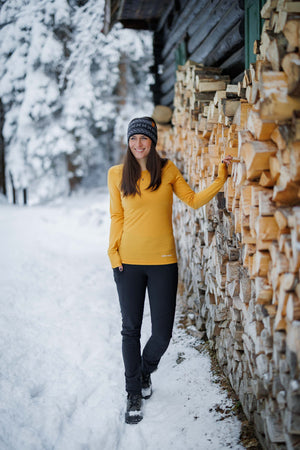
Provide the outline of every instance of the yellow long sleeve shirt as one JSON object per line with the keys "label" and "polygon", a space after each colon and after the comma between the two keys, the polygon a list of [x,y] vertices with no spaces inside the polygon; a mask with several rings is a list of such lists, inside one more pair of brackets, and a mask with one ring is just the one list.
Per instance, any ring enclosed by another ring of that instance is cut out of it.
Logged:
{"label": "yellow long sleeve shirt", "polygon": [[172,217],[173,192],[188,205],[195,209],[199,208],[210,201],[222,187],[227,178],[227,169],[224,163],[220,163],[218,177],[211,185],[199,193],[195,193],[186,182],[177,167],[169,160],[162,170],[161,186],[154,192],[147,188],[150,182],[150,174],[147,170],[142,172],[141,177],[138,182],[140,187],[141,195],[129,196],[123,196],[120,189],[123,165],[117,165],[110,168],[108,172],[108,184],[110,195],[110,205],[111,223],[108,254],[113,268],[120,266],[122,263],[142,265],[150,265],[169,264],[177,262],[175,243],[173,234]]}

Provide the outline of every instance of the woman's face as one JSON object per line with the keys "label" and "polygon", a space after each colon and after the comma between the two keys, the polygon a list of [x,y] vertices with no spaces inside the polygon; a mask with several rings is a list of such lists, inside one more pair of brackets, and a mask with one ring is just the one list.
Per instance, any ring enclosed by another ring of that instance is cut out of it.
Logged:
{"label": "woman's face", "polygon": [[136,134],[132,136],[131,136],[129,140],[129,147],[132,153],[139,163],[142,159],[146,161],[151,149],[151,146],[152,142],[150,138],[142,134]]}

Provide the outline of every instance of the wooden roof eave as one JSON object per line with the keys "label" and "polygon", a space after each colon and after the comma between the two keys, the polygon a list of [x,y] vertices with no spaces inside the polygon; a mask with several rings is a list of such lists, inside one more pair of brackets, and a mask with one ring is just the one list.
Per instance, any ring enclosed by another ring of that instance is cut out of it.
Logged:
{"label": "wooden roof eave", "polygon": [[104,22],[103,31],[106,36],[112,28],[114,24],[118,22],[122,23],[124,27],[139,30],[147,30],[154,31],[158,28],[162,15],[165,16],[166,11],[169,11],[170,6],[168,0],[143,0],[143,3],[139,0],[105,0],[104,13]]}

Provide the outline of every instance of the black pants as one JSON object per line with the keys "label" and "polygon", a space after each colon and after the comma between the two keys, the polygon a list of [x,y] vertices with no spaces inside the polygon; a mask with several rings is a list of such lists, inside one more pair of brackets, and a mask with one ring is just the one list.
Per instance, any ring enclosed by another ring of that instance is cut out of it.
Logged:
{"label": "black pants", "polygon": [[[117,285],[122,317],[122,350],[125,369],[126,391],[130,393],[141,393],[141,373],[151,373],[156,369],[161,358],[168,346],[171,338],[175,312],[178,275],[177,263],[165,265],[136,265],[124,264],[122,273],[118,268],[114,268],[114,278]],[[149,296],[152,330],[152,334],[145,346],[141,356],[141,349],[140,340],[146,288]]]}

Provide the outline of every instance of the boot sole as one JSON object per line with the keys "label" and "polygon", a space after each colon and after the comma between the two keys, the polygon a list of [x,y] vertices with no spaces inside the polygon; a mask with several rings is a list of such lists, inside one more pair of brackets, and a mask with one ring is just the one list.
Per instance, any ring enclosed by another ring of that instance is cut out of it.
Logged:
{"label": "boot sole", "polygon": [[[152,387],[150,393],[144,394],[143,393],[143,387],[142,389],[142,398],[146,400],[150,398],[151,397],[153,392],[152,389]],[[149,388],[146,389],[149,390]]]}
{"label": "boot sole", "polygon": [[138,424],[143,418],[143,416],[131,416],[126,413],[125,416],[125,423],[128,424]]}
{"label": "boot sole", "polygon": [[147,400],[148,399],[152,396],[152,391],[151,394],[146,396],[142,396],[143,399]]}

